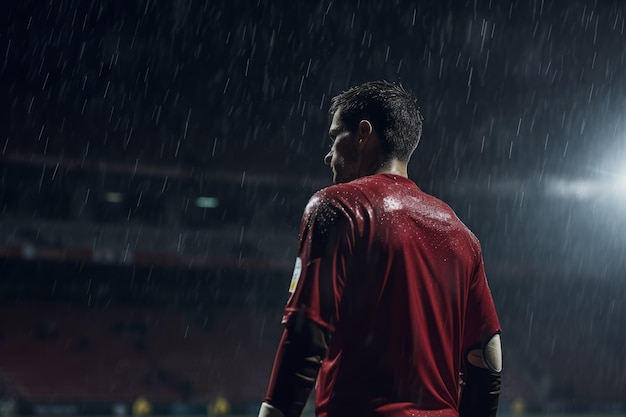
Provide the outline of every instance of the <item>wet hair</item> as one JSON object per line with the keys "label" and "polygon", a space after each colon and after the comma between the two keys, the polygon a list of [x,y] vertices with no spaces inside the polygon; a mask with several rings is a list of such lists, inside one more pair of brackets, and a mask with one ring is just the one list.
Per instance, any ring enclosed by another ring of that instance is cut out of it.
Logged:
{"label": "wet hair", "polygon": [[394,157],[402,161],[408,161],[420,140],[422,132],[422,117],[419,111],[416,100],[412,93],[404,89],[401,85],[385,81],[371,81],[351,88],[332,98],[329,113],[331,120],[336,112],[340,110],[340,120],[350,132],[355,132],[361,120],[369,120],[381,140],[383,149],[387,157]]}

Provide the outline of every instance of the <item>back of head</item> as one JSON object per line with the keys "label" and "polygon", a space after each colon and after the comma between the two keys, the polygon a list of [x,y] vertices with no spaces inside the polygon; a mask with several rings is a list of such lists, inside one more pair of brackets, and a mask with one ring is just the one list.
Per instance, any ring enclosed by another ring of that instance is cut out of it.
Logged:
{"label": "back of head", "polygon": [[331,119],[339,109],[341,120],[349,131],[354,132],[361,120],[369,120],[381,140],[384,151],[389,158],[396,158],[402,161],[408,161],[411,155],[418,145],[422,131],[422,117],[418,109],[415,97],[400,85],[384,81],[372,81],[351,88],[334,97],[331,102],[329,111]]}

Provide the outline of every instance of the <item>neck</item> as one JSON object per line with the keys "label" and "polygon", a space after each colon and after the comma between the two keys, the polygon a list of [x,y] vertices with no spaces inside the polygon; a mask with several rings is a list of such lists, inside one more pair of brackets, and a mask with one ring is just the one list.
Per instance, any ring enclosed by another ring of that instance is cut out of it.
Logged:
{"label": "neck", "polygon": [[401,161],[397,159],[392,159],[383,163],[382,163],[376,171],[376,174],[389,174],[396,175],[408,178],[408,163]]}

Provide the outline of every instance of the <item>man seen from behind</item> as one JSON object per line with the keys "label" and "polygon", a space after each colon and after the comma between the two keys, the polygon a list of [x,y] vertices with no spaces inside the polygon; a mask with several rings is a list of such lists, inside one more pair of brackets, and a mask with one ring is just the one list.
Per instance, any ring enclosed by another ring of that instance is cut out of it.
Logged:
{"label": "man seen from behind", "polygon": [[266,396],[259,413],[260,417],[299,417],[316,383],[316,415],[322,417],[495,416],[498,403],[502,359],[500,337],[501,329],[486,278],[480,242],[445,203],[423,192],[408,177],[407,164],[422,134],[422,117],[412,95],[399,85],[383,81],[375,81],[356,86],[333,98],[330,109],[331,125],[328,131],[333,145],[323,161],[331,168],[335,184],[314,194],[305,208],[300,228],[298,253],[282,322],[285,327],[277,352]]}

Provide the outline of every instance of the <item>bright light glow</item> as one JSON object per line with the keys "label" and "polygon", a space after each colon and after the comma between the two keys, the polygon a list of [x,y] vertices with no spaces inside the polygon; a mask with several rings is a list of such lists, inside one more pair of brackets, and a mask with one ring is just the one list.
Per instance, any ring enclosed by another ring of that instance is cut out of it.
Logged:
{"label": "bright light glow", "polygon": [[213,197],[209,197],[199,196],[195,201],[195,205],[200,208],[215,208],[219,206],[219,201],[217,198]]}
{"label": "bright light glow", "polygon": [[616,178],[616,186],[619,192],[626,192],[626,170],[622,175],[618,175]]}
{"label": "bright light glow", "polygon": [[597,189],[597,184],[591,181],[585,180],[569,180],[555,179],[549,182],[549,191],[555,195],[565,197],[572,197],[584,199],[592,196]]}
{"label": "bright light glow", "polygon": [[626,171],[622,175],[606,172],[602,172],[603,176],[599,179],[590,180],[586,179],[582,180],[578,179],[566,179],[554,178],[548,181],[548,192],[555,196],[571,198],[586,199],[601,197],[620,197],[626,194]]}
{"label": "bright light glow", "polygon": [[119,192],[106,192],[104,195],[104,200],[111,203],[121,203],[124,199],[124,194]]}

